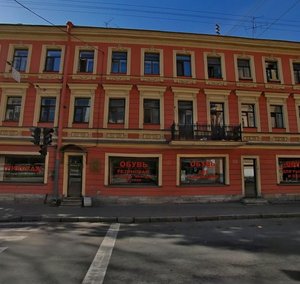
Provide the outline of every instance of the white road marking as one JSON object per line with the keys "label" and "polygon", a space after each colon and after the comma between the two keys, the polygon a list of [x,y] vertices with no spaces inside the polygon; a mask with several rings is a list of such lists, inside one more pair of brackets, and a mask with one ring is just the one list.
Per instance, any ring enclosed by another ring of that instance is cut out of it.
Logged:
{"label": "white road marking", "polygon": [[119,229],[120,225],[119,223],[116,223],[111,225],[97,252],[91,265],[82,283],[83,284],[103,283],[103,282],[106,272],[115,243]]}
{"label": "white road marking", "polygon": [[6,247],[0,247],[0,254],[5,250],[8,248]]}
{"label": "white road marking", "polygon": [[0,236],[0,241],[20,241],[26,238],[26,236]]}

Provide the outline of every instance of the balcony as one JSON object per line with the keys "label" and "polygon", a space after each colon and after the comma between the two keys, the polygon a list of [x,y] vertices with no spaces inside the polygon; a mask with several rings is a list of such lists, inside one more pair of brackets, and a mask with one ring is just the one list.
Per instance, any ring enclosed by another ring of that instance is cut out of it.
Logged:
{"label": "balcony", "polygon": [[211,140],[218,141],[242,141],[241,125],[233,125],[229,126],[223,125],[224,126],[212,125],[205,125],[199,124],[185,125],[177,124],[173,123],[171,127],[171,140],[173,141],[175,140],[180,141],[184,140],[203,141]]}

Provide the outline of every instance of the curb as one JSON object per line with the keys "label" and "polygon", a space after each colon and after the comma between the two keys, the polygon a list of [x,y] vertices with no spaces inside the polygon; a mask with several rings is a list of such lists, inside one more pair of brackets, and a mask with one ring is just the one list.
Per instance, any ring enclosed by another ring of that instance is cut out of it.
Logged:
{"label": "curb", "polygon": [[86,217],[82,216],[74,217],[69,216],[69,217],[64,216],[62,217],[57,216],[29,215],[20,216],[4,217],[0,218],[0,223],[25,222],[37,222],[60,223],[64,222],[68,223],[73,222],[105,223],[122,223],[126,224],[139,223],[150,223],[173,222],[192,222],[211,221],[232,220],[255,219],[287,218],[296,218],[300,217],[300,212],[298,213],[277,213],[255,214],[224,215],[202,216],[175,216],[153,217],[104,217],[96,216]]}

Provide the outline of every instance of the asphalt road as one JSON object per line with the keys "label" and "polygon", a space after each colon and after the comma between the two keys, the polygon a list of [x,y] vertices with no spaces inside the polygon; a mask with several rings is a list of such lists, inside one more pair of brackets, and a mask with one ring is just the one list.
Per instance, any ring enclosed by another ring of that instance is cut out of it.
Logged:
{"label": "asphalt road", "polygon": [[128,224],[79,223],[42,224],[38,223],[18,223],[0,224],[0,283],[86,283],[166,283],[291,283],[300,283],[300,218],[290,218],[288,219],[276,219],[242,220],[203,222]]}

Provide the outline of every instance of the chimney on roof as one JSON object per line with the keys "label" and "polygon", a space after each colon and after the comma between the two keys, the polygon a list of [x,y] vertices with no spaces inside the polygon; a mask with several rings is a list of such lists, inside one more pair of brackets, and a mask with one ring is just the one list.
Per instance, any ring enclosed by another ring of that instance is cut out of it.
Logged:
{"label": "chimney on roof", "polygon": [[72,22],[70,21],[69,21],[66,23],[67,27],[67,32],[70,32],[71,30],[74,26]]}

